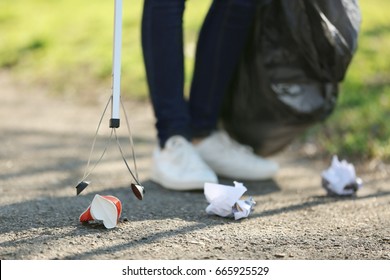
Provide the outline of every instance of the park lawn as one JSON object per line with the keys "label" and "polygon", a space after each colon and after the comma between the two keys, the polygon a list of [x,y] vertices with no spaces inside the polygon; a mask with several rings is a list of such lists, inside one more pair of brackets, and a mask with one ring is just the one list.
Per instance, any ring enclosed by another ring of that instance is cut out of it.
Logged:
{"label": "park lawn", "polygon": [[[102,0],[87,1],[67,0],[15,0],[15,1],[0,1],[0,69],[7,69],[22,81],[42,84],[49,87],[54,94],[88,94],[88,90],[97,86],[110,90],[112,66],[112,44],[114,1]],[[123,2],[123,39],[122,62],[122,91],[125,96],[140,97],[145,97],[147,93],[140,37],[141,20],[143,1],[138,0],[124,1]],[[210,0],[187,1],[187,9],[185,14],[186,66],[186,88],[188,89],[193,65],[195,46],[199,26],[202,21],[209,4]]]}

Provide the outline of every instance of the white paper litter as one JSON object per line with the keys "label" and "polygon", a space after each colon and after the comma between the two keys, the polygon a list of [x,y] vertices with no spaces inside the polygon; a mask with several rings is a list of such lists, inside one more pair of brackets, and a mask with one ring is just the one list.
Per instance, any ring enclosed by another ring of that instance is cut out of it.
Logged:
{"label": "white paper litter", "polygon": [[322,172],[322,186],[327,190],[329,194],[342,196],[355,194],[362,186],[362,180],[356,177],[356,174],[354,166],[345,160],[339,161],[338,157],[335,154],[332,159],[331,166],[326,170]]}
{"label": "white paper litter", "polygon": [[241,183],[235,181],[234,186],[230,186],[212,183],[205,183],[204,188],[204,193],[207,201],[210,203],[206,209],[206,212],[211,215],[217,215],[223,217],[234,217],[236,221],[239,219],[248,217],[252,211],[255,203],[251,196],[248,200],[239,200],[242,196],[248,189]]}

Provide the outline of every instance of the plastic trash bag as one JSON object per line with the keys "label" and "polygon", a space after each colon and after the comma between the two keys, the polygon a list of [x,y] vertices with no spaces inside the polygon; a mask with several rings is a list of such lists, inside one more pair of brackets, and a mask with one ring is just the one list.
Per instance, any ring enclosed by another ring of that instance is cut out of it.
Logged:
{"label": "plastic trash bag", "polygon": [[317,122],[325,120],[332,112],[336,105],[339,88],[339,84],[344,78],[351,61],[356,51],[361,18],[358,2],[354,0],[275,0],[264,1],[259,5],[253,29],[245,51],[240,61],[228,94],[224,101],[221,116],[222,124],[229,133],[240,142],[251,146],[261,155],[269,155],[281,150],[306,129]]}

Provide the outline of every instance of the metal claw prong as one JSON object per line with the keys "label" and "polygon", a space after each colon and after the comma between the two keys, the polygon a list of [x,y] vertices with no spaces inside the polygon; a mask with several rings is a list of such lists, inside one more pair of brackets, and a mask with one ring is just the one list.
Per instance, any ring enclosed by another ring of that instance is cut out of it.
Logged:
{"label": "metal claw prong", "polygon": [[143,186],[132,183],[131,184],[131,188],[134,194],[139,200],[143,200],[144,194],[145,194],[145,190]]}
{"label": "metal claw prong", "polygon": [[76,187],[77,191],[77,195],[78,195],[86,188],[87,188],[90,183],[91,182],[85,181],[81,181],[81,183],[80,181]]}

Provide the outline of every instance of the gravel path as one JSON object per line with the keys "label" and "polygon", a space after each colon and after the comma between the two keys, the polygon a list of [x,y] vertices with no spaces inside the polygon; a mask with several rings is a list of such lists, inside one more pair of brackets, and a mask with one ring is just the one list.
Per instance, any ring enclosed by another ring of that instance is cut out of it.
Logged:
{"label": "gravel path", "polygon": [[[0,73],[0,259],[254,259],[390,259],[390,167],[376,161],[356,166],[358,174],[364,181],[364,186],[355,198],[341,199],[327,197],[320,185],[320,173],[328,166],[330,159],[319,159],[293,146],[275,157],[282,169],[274,181],[254,182],[243,182],[248,188],[247,195],[252,195],[257,203],[254,213],[247,219],[239,221],[206,215],[205,210],[207,203],[202,192],[174,192],[163,189],[149,180],[150,157],[155,144],[155,136],[153,115],[149,103],[132,101],[124,103],[130,116],[141,180],[147,189],[144,201],[136,200],[129,187],[131,178],[126,169],[116,146],[112,145],[101,162],[90,177],[92,184],[80,196],[76,196],[75,185],[82,177],[97,124],[109,93],[93,102],[77,97],[66,98],[54,97],[44,92],[13,83],[6,73]],[[114,230],[108,230],[97,224],[87,226],[79,223],[78,218],[91,201],[96,193],[114,195],[122,201],[123,211],[121,222]],[[97,141],[95,159],[100,155],[107,140],[108,120],[104,120],[100,136]],[[121,141],[127,141],[125,125],[119,132]],[[222,183],[231,184],[234,179],[221,179]]]}

